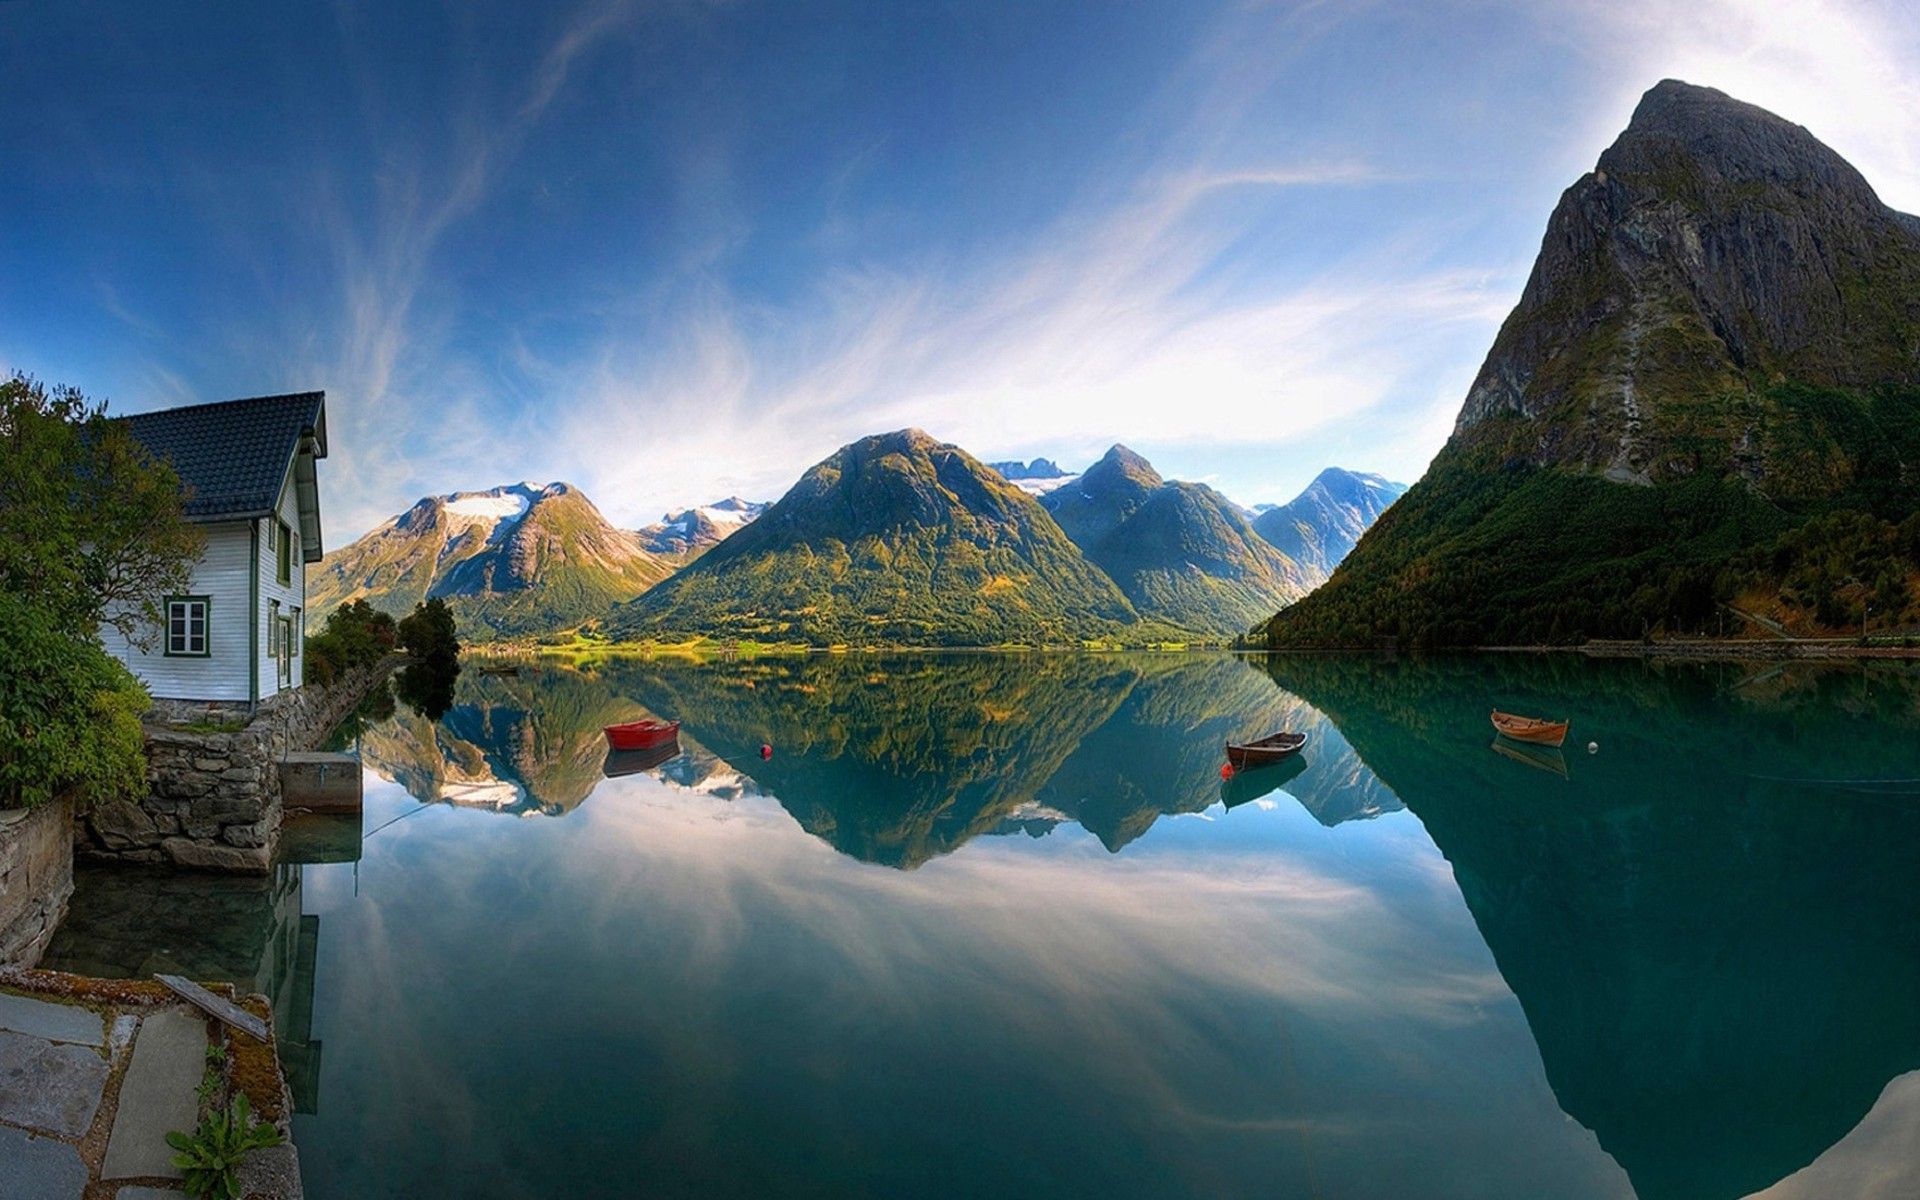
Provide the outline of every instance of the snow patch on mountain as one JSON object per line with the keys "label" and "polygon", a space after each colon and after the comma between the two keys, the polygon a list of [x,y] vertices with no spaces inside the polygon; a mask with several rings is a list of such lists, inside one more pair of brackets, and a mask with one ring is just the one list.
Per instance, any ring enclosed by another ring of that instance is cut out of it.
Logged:
{"label": "snow patch on mountain", "polygon": [[1077,480],[1080,475],[1074,474],[1048,478],[1030,478],[1010,480],[1015,486],[1035,497],[1047,494]]}
{"label": "snow patch on mountain", "polygon": [[636,531],[645,547],[652,553],[672,556],[698,554],[728,537],[757,518],[771,505],[767,502],[749,502],[736,495],[722,500],[673,513],[664,513],[661,520]]}
{"label": "snow patch on mountain", "polygon": [[529,499],[523,494],[516,492],[505,494],[459,494],[447,503],[447,512],[460,516],[496,522],[501,519],[516,517],[525,513],[530,505]]}
{"label": "snow patch on mountain", "polygon": [[1015,460],[989,463],[989,466],[1022,490],[1036,497],[1044,495],[1078,479],[1078,473],[1070,473],[1048,458],[1037,458],[1028,463]]}

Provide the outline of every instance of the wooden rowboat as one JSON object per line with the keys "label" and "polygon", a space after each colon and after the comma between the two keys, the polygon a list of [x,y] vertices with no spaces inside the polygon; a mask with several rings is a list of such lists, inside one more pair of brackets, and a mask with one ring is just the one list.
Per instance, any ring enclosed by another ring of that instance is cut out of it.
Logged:
{"label": "wooden rowboat", "polygon": [[1279,732],[1257,740],[1241,743],[1228,742],[1225,746],[1226,758],[1235,769],[1244,769],[1279,762],[1298,752],[1308,740],[1305,733]]}
{"label": "wooden rowboat", "polygon": [[643,720],[607,726],[603,730],[611,747],[616,750],[642,750],[662,745],[677,739],[680,721]]}
{"label": "wooden rowboat", "polygon": [[1557,747],[1563,745],[1570,723],[1566,721],[1557,722],[1536,718],[1525,717],[1493,710],[1491,716],[1492,725],[1499,734],[1513,740],[1538,745]]}

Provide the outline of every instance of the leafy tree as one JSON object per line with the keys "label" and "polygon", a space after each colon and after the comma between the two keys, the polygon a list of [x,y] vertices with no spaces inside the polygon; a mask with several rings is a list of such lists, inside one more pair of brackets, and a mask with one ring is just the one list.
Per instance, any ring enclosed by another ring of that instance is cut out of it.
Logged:
{"label": "leafy tree", "polygon": [[460,669],[458,659],[459,649],[453,613],[442,599],[435,598],[424,601],[398,624],[399,641],[413,660],[397,679],[397,692],[401,700],[426,717],[436,720],[451,707],[455,681]]}
{"label": "leafy tree", "polygon": [[330,613],[321,632],[305,639],[305,682],[328,687],[347,672],[373,665],[393,651],[397,643],[396,625],[391,616],[374,608],[364,600],[355,600]]}
{"label": "leafy tree", "polygon": [[104,623],[138,645],[150,648],[158,636],[161,597],[185,588],[205,543],[199,530],[185,520],[180,481],[171,467],[148,454],[122,423],[106,418],[104,405],[92,403],[73,387],[49,386],[19,373],[0,384],[0,589],[45,611],[58,629],[72,637],[91,638]]}
{"label": "leafy tree", "polygon": [[424,601],[399,623],[397,630],[399,643],[411,657],[420,660],[457,658],[459,648],[454,617],[444,600],[434,597]]}

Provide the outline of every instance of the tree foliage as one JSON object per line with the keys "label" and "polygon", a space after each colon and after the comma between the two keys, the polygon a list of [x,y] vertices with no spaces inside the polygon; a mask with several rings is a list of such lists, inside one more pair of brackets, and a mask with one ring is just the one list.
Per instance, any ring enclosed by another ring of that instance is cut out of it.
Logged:
{"label": "tree foliage", "polygon": [[44,611],[58,629],[74,637],[91,638],[102,624],[111,626],[137,645],[150,646],[158,633],[161,597],[184,590],[205,543],[200,531],[184,519],[180,481],[171,467],[148,454],[122,423],[106,418],[104,405],[92,403],[72,387],[50,386],[18,373],[0,384],[0,588]]}
{"label": "tree foliage", "polygon": [[400,621],[397,628],[398,640],[409,656],[417,660],[437,658],[456,659],[459,651],[455,619],[446,602],[438,597],[421,602],[414,611]]}
{"label": "tree foliage", "polygon": [[320,633],[307,637],[305,644],[305,682],[319,686],[329,686],[350,671],[373,665],[393,651],[397,643],[396,624],[391,616],[374,608],[362,599],[339,607],[329,615]]}
{"label": "tree foliage", "polygon": [[15,593],[0,594],[0,726],[0,808],[36,805],[71,790],[84,802],[132,794],[144,781],[145,761],[140,717],[150,700],[135,678],[91,639],[72,636],[42,607]]}
{"label": "tree foliage", "polygon": [[442,599],[434,598],[423,602],[399,623],[399,638],[411,660],[398,679],[395,687],[399,698],[417,712],[435,721],[451,707],[454,687],[459,671],[459,647],[453,613]]}

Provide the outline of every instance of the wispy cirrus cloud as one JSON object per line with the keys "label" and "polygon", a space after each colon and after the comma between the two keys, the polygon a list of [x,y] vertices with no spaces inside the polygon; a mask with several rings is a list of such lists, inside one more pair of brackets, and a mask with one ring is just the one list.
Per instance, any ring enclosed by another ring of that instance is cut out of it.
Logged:
{"label": "wispy cirrus cloud", "polygon": [[[892,24],[859,5],[826,4],[807,23],[783,24],[777,7],[588,0],[557,14],[483,3],[425,14],[344,2],[294,44],[283,20],[152,30],[192,89],[152,84],[148,55],[61,54],[72,22],[35,8],[48,75],[21,78],[22,111],[0,129],[32,153],[42,190],[7,202],[39,224],[0,247],[0,260],[28,278],[86,263],[77,300],[53,319],[0,299],[14,363],[147,405],[322,385],[332,394],[335,459],[327,467],[329,534],[335,545],[425,494],[525,478],[569,478],[627,523],[729,492],[774,497],[808,465],[855,436],[911,423],[989,457],[1045,454],[1073,465],[1124,439],[1176,474],[1211,477],[1241,501],[1281,500],[1330,462],[1412,479],[1440,445],[1498,321],[1518,294],[1553,199],[1616,135],[1640,92],[1664,75],[1716,86],[1802,122],[1857,164],[1891,204],[1920,210],[1920,21],[1895,0],[1729,0],[1379,5],[1356,1],[1139,5],[1083,17],[953,7]],[[290,72],[254,81],[242,107],[165,106],[186,91],[213,93],[235,51]],[[77,69],[101,78],[97,111],[47,85]],[[151,98],[152,125],[129,132],[120,94]],[[225,127],[258,109],[274,117],[237,135]],[[62,225],[71,194],[99,202]],[[193,58],[233,27],[235,42]]]}
{"label": "wispy cirrus cloud", "polygon": [[[329,390],[334,442],[343,449],[329,469],[339,528],[356,534],[390,514],[399,497],[413,490],[447,490],[466,481],[445,482],[478,435],[493,423],[487,366],[454,349],[449,338],[463,298],[442,287],[447,234],[482,208],[494,186],[559,99],[579,63],[624,26],[638,12],[634,0],[599,0],[574,10],[519,84],[468,97],[465,115],[452,122],[448,151],[421,143],[421,130],[405,125],[379,150],[383,169],[371,181],[349,178],[338,168],[322,170],[308,216],[337,288],[331,306],[288,305],[305,328],[278,328],[255,346],[263,357],[280,359],[273,374],[322,381]],[[387,125],[378,104],[368,107],[373,125]],[[362,87],[375,86],[364,72]]]}

